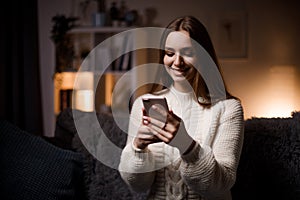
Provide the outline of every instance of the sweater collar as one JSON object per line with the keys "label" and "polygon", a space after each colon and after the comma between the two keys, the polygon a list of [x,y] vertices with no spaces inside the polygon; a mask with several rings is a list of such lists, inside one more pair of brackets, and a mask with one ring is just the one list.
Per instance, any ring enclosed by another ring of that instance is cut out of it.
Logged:
{"label": "sweater collar", "polygon": [[179,91],[172,85],[170,88],[171,93],[175,95],[177,99],[181,102],[189,102],[193,100],[196,100],[195,96],[194,91],[187,92],[183,92]]}

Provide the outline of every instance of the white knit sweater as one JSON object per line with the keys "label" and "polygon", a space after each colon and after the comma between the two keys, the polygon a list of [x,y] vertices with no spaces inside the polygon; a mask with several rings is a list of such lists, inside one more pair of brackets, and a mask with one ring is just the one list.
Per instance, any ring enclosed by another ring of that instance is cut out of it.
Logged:
{"label": "white knit sweater", "polygon": [[130,119],[127,144],[122,153],[119,168],[122,177],[127,184],[135,191],[145,191],[150,190],[149,199],[202,199],[209,200],[222,199],[226,200],[231,199],[230,190],[234,183],[236,178],[236,172],[239,160],[243,142],[244,120],[242,107],[239,100],[231,99],[221,101],[209,108],[204,108],[197,103],[197,100],[193,93],[182,93],[171,87],[170,89],[158,94],[167,98],[168,105],[173,111],[177,115],[182,119],[189,134],[193,137],[197,144],[188,155],[180,156],[178,149],[170,146],[162,142],[149,145],[146,149],[140,150],[133,147],[132,142],[133,138],[136,134],[142,119],[142,104],[141,97],[136,100],[133,106]]}

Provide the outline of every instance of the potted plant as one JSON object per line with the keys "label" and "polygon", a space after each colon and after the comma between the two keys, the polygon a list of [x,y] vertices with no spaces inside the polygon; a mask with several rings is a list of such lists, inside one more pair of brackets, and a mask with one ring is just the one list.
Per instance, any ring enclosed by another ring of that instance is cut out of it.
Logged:
{"label": "potted plant", "polygon": [[79,19],[76,17],[67,17],[64,15],[56,15],[52,18],[53,26],[51,32],[51,38],[55,45],[55,53],[56,59],[55,68],[55,72],[60,72],[69,70],[73,68],[74,50],[74,46],[71,35],[68,32],[72,29],[77,26],[75,22]]}

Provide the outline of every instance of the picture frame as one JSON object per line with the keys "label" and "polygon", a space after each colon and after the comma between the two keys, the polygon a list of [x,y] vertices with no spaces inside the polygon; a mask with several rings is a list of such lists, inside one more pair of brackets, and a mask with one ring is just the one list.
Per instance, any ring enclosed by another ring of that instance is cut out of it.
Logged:
{"label": "picture frame", "polygon": [[217,56],[221,59],[246,59],[248,56],[248,49],[247,51],[248,45],[248,34],[247,13],[242,11],[238,11],[234,12],[222,12],[218,14],[215,22],[214,35],[214,39]]}

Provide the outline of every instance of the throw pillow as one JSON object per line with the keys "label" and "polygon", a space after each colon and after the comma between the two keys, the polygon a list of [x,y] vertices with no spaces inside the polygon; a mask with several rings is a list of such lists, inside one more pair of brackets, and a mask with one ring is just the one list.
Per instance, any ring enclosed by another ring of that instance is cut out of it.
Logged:
{"label": "throw pillow", "polygon": [[85,199],[84,185],[83,176],[84,178],[83,169],[82,155],[78,153],[61,149],[47,142],[43,139],[37,136],[28,133],[18,128],[18,127],[7,121],[0,121],[0,178],[0,195],[1,199],[20,200],[74,200]]}

